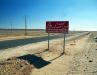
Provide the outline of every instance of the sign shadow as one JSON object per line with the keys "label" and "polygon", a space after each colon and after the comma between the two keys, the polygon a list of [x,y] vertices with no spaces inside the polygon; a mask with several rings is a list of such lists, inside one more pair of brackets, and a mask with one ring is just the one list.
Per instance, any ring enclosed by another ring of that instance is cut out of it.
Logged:
{"label": "sign shadow", "polygon": [[28,54],[29,55],[26,55],[18,57],[20,59],[26,60],[27,61],[31,64],[35,66],[33,67],[37,67],[35,68],[39,69],[43,67],[48,65],[49,64],[51,63],[48,61],[43,60],[42,58],[37,56]]}

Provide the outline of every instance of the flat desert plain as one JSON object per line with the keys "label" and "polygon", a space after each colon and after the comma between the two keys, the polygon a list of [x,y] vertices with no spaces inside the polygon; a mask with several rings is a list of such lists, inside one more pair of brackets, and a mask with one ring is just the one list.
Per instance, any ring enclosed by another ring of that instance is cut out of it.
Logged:
{"label": "flat desert plain", "polygon": [[0,50],[0,75],[97,75],[97,41],[97,32],[89,32],[89,33],[85,35],[85,34],[80,36],[77,34],[71,37],[67,37],[66,39],[65,48],[65,54],[62,54],[63,50],[63,38],[55,39],[51,40],[50,43],[50,48],[48,51],[47,46],[47,41],[40,42],[29,44],[22,46],[15,47],[13,48],[9,48],[4,50]]}

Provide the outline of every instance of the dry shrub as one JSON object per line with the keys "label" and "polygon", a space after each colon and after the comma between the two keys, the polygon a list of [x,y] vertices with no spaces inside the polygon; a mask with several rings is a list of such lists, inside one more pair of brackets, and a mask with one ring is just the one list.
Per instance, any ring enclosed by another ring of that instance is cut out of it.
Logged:
{"label": "dry shrub", "polygon": [[0,75],[30,75],[31,70],[34,68],[33,66],[26,61],[22,59],[13,58],[9,58],[11,59],[8,59],[5,61],[0,62]]}

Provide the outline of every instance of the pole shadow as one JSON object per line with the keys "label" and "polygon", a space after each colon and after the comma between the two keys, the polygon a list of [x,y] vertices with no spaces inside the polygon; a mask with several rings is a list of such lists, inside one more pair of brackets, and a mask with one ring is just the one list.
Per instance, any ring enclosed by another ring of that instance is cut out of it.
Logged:
{"label": "pole shadow", "polygon": [[61,53],[60,55],[53,59],[52,59],[48,61],[53,61],[64,55],[64,53]]}

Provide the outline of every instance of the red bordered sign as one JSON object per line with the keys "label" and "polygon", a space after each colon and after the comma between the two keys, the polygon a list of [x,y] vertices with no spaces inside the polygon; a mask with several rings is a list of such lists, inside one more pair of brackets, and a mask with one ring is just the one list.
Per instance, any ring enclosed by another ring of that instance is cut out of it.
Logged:
{"label": "red bordered sign", "polygon": [[47,21],[46,24],[46,32],[49,33],[68,33],[69,27],[69,21]]}

